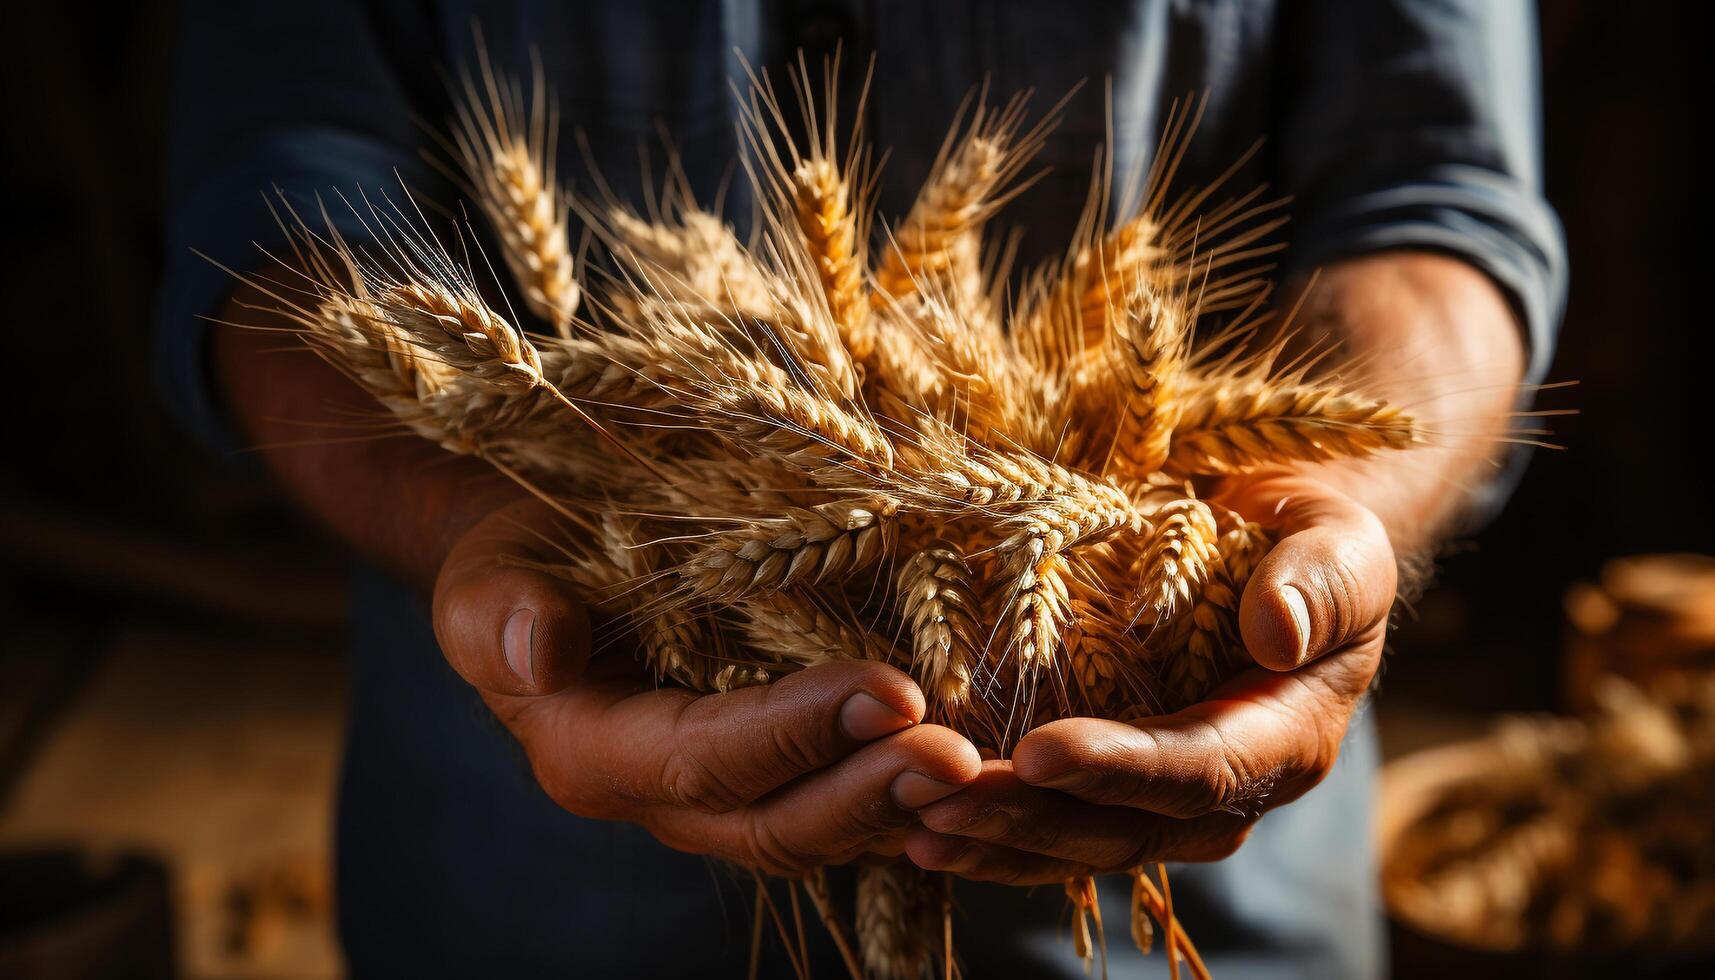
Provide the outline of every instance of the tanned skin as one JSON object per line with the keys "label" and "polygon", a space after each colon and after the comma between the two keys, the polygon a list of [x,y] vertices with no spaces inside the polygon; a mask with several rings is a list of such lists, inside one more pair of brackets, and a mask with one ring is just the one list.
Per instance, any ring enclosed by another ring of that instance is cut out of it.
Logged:
{"label": "tanned skin", "polygon": [[[923,695],[904,673],[877,663],[840,663],[806,670],[764,687],[706,696],[656,687],[624,652],[590,657],[590,616],[560,582],[500,559],[538,553],[542,543],[527,529],[549,525],[552,512],[475,461],[455,458],[417,438],[354,439],[353,420],[377,418],[377,410],[355,386],[307,352],[279,352],[281,335],[220,327],[213,357],[232,414],[289,494],[360,553],[430,595],[441,651],[521,743],[545,792],[574,814],[640,823],[668,846],[790,875],[869,852],[906,853],[922,867],[1012,883],[1047,882],[1159,860],[1213,860],[1234,852],[1262,812],[1299,797],[1329,773],[1352,715],[1377,670],[1397,585],[1396,556],[1424,553],[1491,471],[1525,363],[1518,319],[1490,279],[1463,262],[1431,253],[1393,252],[1353,259],[1324,270],[1307,296],[1302,318],[1311,336],[1337,344],[1334,362],[1358,361],[1368,387],[1427,420],[1431,447],[1354,462],[1282,468],[1228,482],[1220,498],[1281,534],[1280,543],[1258,567],[1240,603],[1241,633],[1256,664],[1186,711],[1129,724],[1090,719],[1056,721],[1025,736],[1008,761],[984,763],[967,739],[924,722]],[[244,306],[241,292],[224,319],[262,326],[284,326]]]}

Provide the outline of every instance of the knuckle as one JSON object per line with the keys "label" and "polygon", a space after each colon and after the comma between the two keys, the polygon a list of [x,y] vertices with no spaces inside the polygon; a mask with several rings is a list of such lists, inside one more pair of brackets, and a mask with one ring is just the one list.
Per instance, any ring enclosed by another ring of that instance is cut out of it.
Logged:
{"label": "knuckle", "polygon": [[982,863],[980,873],[984,880],[1011,886],[1027,884],[1027,869],[1024,862],[1008,858],[991,857]]}
{"label": "knuckle", "polygon": [[698,709],[696,700],[687,700],[674,715],[669,733],[673,745],[662,762],[660,785],[667,801],[673,805],[712,814],[726,814],[745,801],[730,770],[715,755],[712,740],[693,731],[693,715]]}
{"label": "knuckle", "polygon": [[1025,850],[1041,853],[1052,853],[1059,849],[1065,840],[1064,828],[1060,821],[1053,819],[1022,819],[1015,815],[1000,811],[1005,818],[1004,831],[1007,838],[1018,842],[1017,846]]}
{"label": "knuckle", "polygon": [[1108,866],[1107,870],[1114,871],[1126,870],[1159,860],[1163,856],[1164,844],[1162,832],[1156,830],[1145,830],[1134,835],[1129,842],[1129,849]]}
{"label": "knuckle", "polygon": [[669,800],[675,805],[708,813],[728,813],[742,803],[741,797],[732,784],[699,756],[696,749],[681,745],[668,754],[667,761],[662,777],[662,785]]}
{"label": "knuckle", "polygon": [[1186,799],[1181,811],[1169,815],[1184,818],[1197,817],[1217,812],[1232,811],[1249,796],[1246,768],[1241,754],[1220,729],[1212,725],[1207,725],[1209,750],[1202,753],[1203,762],[1200,771],[1185,795]]}
{"label": "knuckle", "polygon": [[776,690],[770,685],[764,707],[764,717],[776,763],[786,772],[796,774],[819,768],[823,754],[819,726],[805,718],[801,707],[789,691]]}
{"label": "knuckle", "polygon": [[782,833],[771,821],[755,815],[748,815],[743,823],[743,842],[750,864],[767,874],[779,877],[801,877],[822,864],[821,856],[812,854]]}

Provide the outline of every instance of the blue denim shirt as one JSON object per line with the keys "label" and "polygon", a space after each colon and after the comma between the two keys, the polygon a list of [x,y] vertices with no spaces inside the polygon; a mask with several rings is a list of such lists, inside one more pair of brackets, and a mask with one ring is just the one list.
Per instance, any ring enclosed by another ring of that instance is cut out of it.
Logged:
{"label": "blue denim shirt", "polygon": [[[452,199],[419,150],[448,111],[443,77],[469,59],[476,22],[499,63],[523,69],[536,50],[563,114],[561,160],[576,182],[590,179],[572,134],[585,133],[593,163],[622,196],[641,197],[647,185],[637,149],[669,133],[700,200],[710,203],[726,180],[741,192],[729,78],[740,77],[741,58],[775,73],[802,47],[815,59],[842,43],[855,79],[873,51],[876,68],[866,124],[875,143],[892,149],[879,184],[883,214],[904,213],[962,99],[982,80],[996,96],[1033,88],[1039,111],[1085,80],[1040,158],[1052,171],[1005,212],[1023,231],[1026,260],[1061,249],[1087,195],[1092,157],[1111,127],[1116,173],[1146,168],[1173,101],[1206,94],[1209,106],[1179,177],[1182,187],[1206,184],[1260,138],[1266,142],[1231,185],[1290,196],[1288,272],[1364,251],[1411,246],[1454,253],[1489,274],[1509,296],[1528,332],[1531,381],[1543,377],[1566,284],[1558,223],[1541,197],[1534,15],[1524,0],[626,0],[622,2],[315,0],[260,4],[189,0],[181,5],[171,124],[169,270],[161,297],[157,371],[180,417],[214,446],[232,446],[208,386],[204,323],[232,282],[190,248],[242,269],[278,240],[262,191],[384,190],[403,180],[430,199]],[[362,574],[353,629],[353,711],[340,809],[340,909],[349,958],[359,975],[461,976],[742,974],[748,901],[695,859],[665,851],[635,827],[585,822],[555,809],[516,766],[510,744],[437,654],[421,602],[393,583]],[[1362,977],[1382,971],[1367,834],[1371,726],[1361,718],[1333,778],[1296,804],[1268,816],[1244,851],[1221,865],[1187,872],[1174,890],[1220,976]],[[1054,949],[1058,897],[967,888],[964,937],[972,975],[1080,975],[1068,948]],[[1114,976],[1165,971],[1125,955],[1123,890],[1109,889]],[[730,214],[747,213],[741,193],[728,195]]]}

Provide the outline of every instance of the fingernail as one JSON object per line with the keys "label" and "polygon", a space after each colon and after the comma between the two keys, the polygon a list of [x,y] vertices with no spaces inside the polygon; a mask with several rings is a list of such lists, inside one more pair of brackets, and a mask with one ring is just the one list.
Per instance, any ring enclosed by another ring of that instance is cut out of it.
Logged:
{"label": "fingernail", "polygon": [[1302,593],[1291,585],[1282,585],[1281,590],[1281,598],[1294,622],[1295,626],[1297,648],[1294,664],[1302,664],[1307,656],[1311,627],[1307,603]]}
{"label": "fingernail", "polygon": [[891,793],[897,804],[903,808],[913,810],[921,809],[958,791],[961,787],[940,782],[918,773],[908,771],[896,777],[891,786]]}
{"label": "fingernail", "polygon": [[867,742],[909,727],[913,724],[911,720],[867,693],[860,692],[848,698],[840,710],[839,721],[844,732],[852,739]]}
{"label": "fingernail", "polygon": [[533,632],[535,617],[534,611],[529,609],[518,609],[509,616],[503,628],[503,654],[512,672],[526,684],[534,685],[533,654]]}

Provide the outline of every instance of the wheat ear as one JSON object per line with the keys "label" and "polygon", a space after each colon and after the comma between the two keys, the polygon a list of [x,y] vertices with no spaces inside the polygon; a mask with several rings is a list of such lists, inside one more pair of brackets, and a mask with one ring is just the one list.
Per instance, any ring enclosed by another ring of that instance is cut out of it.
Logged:
{"label": "wheat ear", "polygon": [[909,213],[898,228],[876,271],[877,289],[897,301],[915,294],[921,286],[939,281],[965,295],[959,307],[967,312],[983,291],[963,288],[980,279],[980,229],[984,223],[1024,186],[1007,187],[1039,149],[1046,134],[1058,121],[1058,106],[1027,131],[1022,130],[1029,93],[1020,93],[998,109],[984,104],[980,92],[968,126],[963,125],[964,106],[954,122]]}
{"label": "wheat ear", "polygon": [[484,216],[500,238],[503,258],[522,294],[527,309],[567,337],[581,298],[568,237],[568,214],[555,171],[557,114],[549,99],[539,66],[534,74],[527,113],[518,82],[497,74],[489,63],[485,47],[478,45],[481,85],[467,73],[462,78],[462,98],[458,101],[451,129],[458,162]]}
{"label": "wheat ear", "polygon": [[736,619],[740,635],[751,649],[765,654],[784,664],[811,666],[838,660],[867,659],[890,663],[896,654],[891,645],[848,615],[837,613],[820,597],[802,590],[788,589],[761,596],[748,597],[733,606],[729,617]]}
{"label": "wheat ear", "polygon": [[931,875],[902,860],[862,865],[859,869],[856,902],[856,932],[865,968],[875,980],[922,980],[929,972],[942,925],[940,888]]}
{"label": "wheat ear", "polygon": [[748,596],[763,596],[785,588],[842,578],[875,563],[891,550],[896,534],[897,502],[879,497],[850,502],[830,502],[806,508],[796,506],[777,516],[751,519],[741,528],[713,533],[678,571],[688,592],[703,601],[724,602]]}
{"label": "wheat ear", "polygon": [[935,713],[953,720],[961,717],[970,704],[974,674],[980,660],[981,639],[977,590],[972,570],[960,549],[948,540],[935,540],[910,558],[898,575],[898,601],[901,614],[912,634],[912,670]]}
{"label": "wheat ear", "polygon": [[670,213],[661,220],[647,221],[627,207],[585,205],[578,210],[615,256],[625,262],[645,284],[644,288],[620,289],[608,298],[623,316],[635,317],[638,304],[646,300],[688,307],[701,315],[736,321],[740,319],[769,320],[777,312],[767,272],[742,245],[725,222],[681,199],[682,191],[668,194]]}
{"label": "wheat ear", "polygon": [[822,157],[801,162],[792,174],[795,216],[806,246],[813,260],[830,310],[842,340],[853,359],[861,363],[871,362],[875,353],[875,329],[871,320],[862,242],[852,204],[852,188],[832,162]]}
{"label": "wheat ear", "polygon": [[1106,350],[1117,381],[1125,414],[1120,435],[1115,444],[1115,456],[1131,473],[1144,474],[1158,471],[1169,456],[1171,435],[1180,423],[1181,403],[1179,394],[1188,357],[1188,345],[1194,314],[1181,295],[1150,288],[1138,288],[1115,319]]}
{"label": "wheat ear", "polygon": [[789,357],[787,368],[739,350],[708,331],[693,315],[683,309],[660,309],[660,317],[639,325],[638,341],[654,344],[671,377],[665,386],[679,412],[694,425],[726,438],[743,456],[771,459],[799,472],[811,472],[828,466],[857,465],[880,472],[892,466],[893,452],[888,438],[862,408],[827,391],[796,357]]}
{"label": "wheat ear", "polygon": [[1210,563],[1216,554],[1217,536],[1214,518],[1210,508],[1200,500],[1180,499],[1163,506],[1158,513],[1155,533],[1144,550],[1139,562],[1140,579],[1131,604],[1131,617],[1154,628],[1171,624],[1179,613],[1188,609],[1207,580]]}
{"label": "wheat ear", "polygon": [[1203,380],[1185,393],[1177,430],[1172,434],[1171,468],[1184,473],[1232,474],[1274,464],[1365,456],[1387,449],[1405,449],[1419,441],[1415,420],[1399,408],[1338,386],[1288,382],[1255,375]]}
{"label": "wheat ear", "polygon": [[1086,712],[1102,716],[1119,692],[1125,653],[1124,648],[1114,634],[1087,627],[1080,601],[1075,596],[1071,603],[1076,627],[1066,631],[1065,642],[1069,682],[1066,689],[1073,707],[1083,707]]}
{"label": "wheat ear", "polygon": [[1051,503],[1065,502],[1067,507],[1124,510],[1134,507],[1130,496],[1110,478],[1088,476],[1032,453],[970,445],[957,433],[940,426],[925,429],[900,447],[899,471],[895,476],[896,491],[927,510],[956,505],[972,506],[995,512],[1036,509]]}
{"label": "wheat ear", "polygon": [[1022,675],[1032,676],[1053,666],[1062,641],[1062,633],[1071,616],[1070,596],[1066,579],[1068,568],[1065,557],[1043,536],[1026,536],[1004,551],[1000,576],[995,592],[995,607],[1005,609],[1008,633],[1004,650]]}

